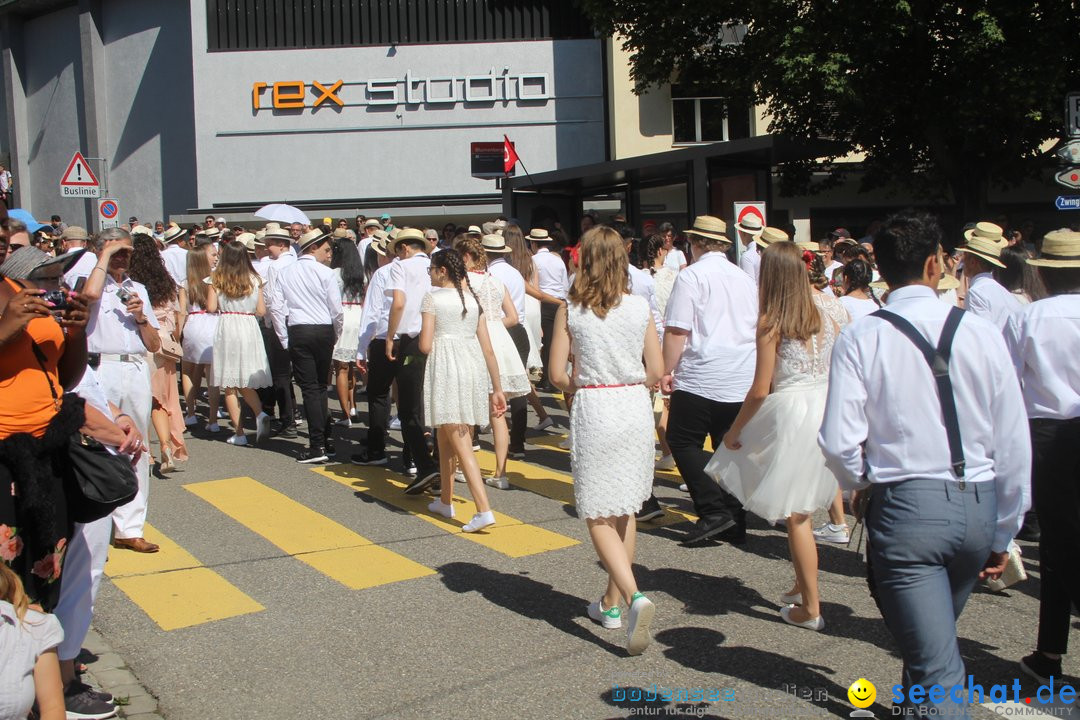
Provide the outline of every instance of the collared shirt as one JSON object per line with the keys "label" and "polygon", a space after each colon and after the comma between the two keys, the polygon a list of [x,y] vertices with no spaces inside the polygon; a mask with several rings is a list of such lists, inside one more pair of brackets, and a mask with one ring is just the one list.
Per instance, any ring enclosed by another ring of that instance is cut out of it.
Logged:
{"label": "collared shirt", "polygon": [[659,311],[655,291],[655,282],[652,275],[647,270],[643,270],[632,265],[628,265],[628,270],[631,294],[638,295],[648,302],[658,336],[662,339],[663,328],[663,319]]}
{"label": "collared shirt", "polygon": [[268,278],[268,272],[272,261],[269,256],[265,256],[262,258],[255,258],[251,260],[252,267],[263,281],[266,282]]}
{"label": "collared shirt", "polygon": [[391,263],[377,268],[369,281],[366,291],[366,295],[362,310],[357,353],[357,360],[365,360],[368,348],[373,339],[386,339],[391,305],[391,301],[386,292],[386,288],[395,260]]}
{"label": "collared shirt", "polygon": [[562,300],[566,300],[569,287],[569,281],[566,266],[558,255],[551,253],[548,248],[542,247],[533,256],[534,266],[536,270],[538,285],[540,291]]}
{"label": "collared shirt", "polygon": [[384,292],[388,299],[388,304],[392,306],[393,291],[402,291],[405,297],[405,306],[397,328],[397,337],[419,335],[422,325],[420,308],[424,297],[431,289],[429,273],[430,259],[425,253],[419,252],[411,257],[392,264],[386,288]]}
{"label": "collared shirt", "polygon": [[287,321],[288,309],[284,304],[274,307],[274,288],[278,277],[283,271],[297,260],[296,256],[291,247],[274,259],[270,256],[267,257],[266,280],[264,287],[264,296],[268,311],[262,321],[267,328],[276,328],[279,322],[284,329]]}
{"label": "collared shirt", "polygon": [[978,316],[987,319],[1003,331],[1010,318],[1023,310],[1023,306],[1017,297],[994,279],[991,273],[987,272],[975,275],[970,284],[966,298],[966,309]]}
{"label": "collared shirt", "polygon": [[673,247],[669,252],[665,259],[664,265],[678,271],[685,265],[687,265],[687,259],[685,254],[680,250]]}
{"label": "collared shirt", "polygon": [[1025,307],[1008,321],[1005,335],[1021,385],[1028,418],[1068,419],[1080,417],[1080,335],[1080,295],[1064,294],[1036,301]]}
{"label": "collared shirt", "polygon": [[[860,488],[864,472],[869,483],[889,483],[914,479],[955,480],[944,422],[932,372],[918,348],[889,322],[869,316],[845,327],[832,350],[827,404],[818,439],[828,465],[844,489]],[[998,520],[992,549],[1003,552],[1021,526],[1023,512],[1029,507],[1031,447],[1020,388],[1001,333],[990,323],[967,312],[958,326],[951,352],[950,371],[963,446],[966,483],[996,481]],[[939,301],[931,288],[914,284],[890,292],[888,310],[906,319],[936,347],[950,308]]]}
{"label": "collared shirt", "polygon": [[504,258],[497,258],[489,261],[488,266],[488,271],[503,283],[510,295],[511,300],[517,310],[519,323],[524,324],[525,320],[525,281],[519,271]]}
{"label": "collared shirt", "polygon": [[374,238],[370,237],[364,237],[359,240],[358,247],[358,251],[360,255],[361,261],[364,261],[366,257],[366,251],[373,241]]}
{"label": "collared shirt", "polygon": [[135,294],[143,301],[143,313],[150,326],[157,329],[159,325],[152,307],[145,286],[125,276],[121,283],[117,283],[110,274],[106,278],[101,297],[90,309],[86,332],[88,351],[92,353],[119,354],[145,354],[147,350],[141,338],[140,332],[133,315],[127,311],[125,303],[116,295],[121,286],[131,293]]}
{"label": "collared shirt", "polygon": [[278,273],[273,288],[272,306],[276,311],[272,312],[274,329],[283,347],[288,348],[287,326],[310,325],[333,325],[336,334],[340,333],[343,317],[342,299],[333,271],[310,255],[304,255]]}
{"label": "collared shirt", "polygon": [[97,265],[98,257],[88,249],[77,261],[68,272],[64,274],[64,282],[70,289],[74,287],[79,278],[88,278],[93,269]]}
{"label": "collared shirt", "polygon": [[188,251],[174,243],[168,246],[162,251],[161,256],[170,275],[178,285],[182,285],[186,284],[187,271],[187,259]]}
{"label": "collared shirt", "polygon": [[665,327],[682,329],[689,332],[684,351],[675,370],[675,388],[718,402],[741,402],[749,389],[754,375],[756,356],[756,330],[758,319],[758,291],[754,281],[719,252],[704,253],[694,264],[679,272],[666,308]]}
{"label": "collared shirt", "polygon": [[756,243],[751,243],[751,245],[745,248],[739,261],[739,265],[741,269],[754,279],[755,283],[759,281],[760,266],[761,258]]}

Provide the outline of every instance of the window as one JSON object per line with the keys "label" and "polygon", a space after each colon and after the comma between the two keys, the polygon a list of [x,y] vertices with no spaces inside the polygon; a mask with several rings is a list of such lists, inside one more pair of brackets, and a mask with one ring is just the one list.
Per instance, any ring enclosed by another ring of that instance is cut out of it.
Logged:
{"label": "window", "polygon": [[743,139],[751,136],[751,123],[750,110],[747,106],[739,104],[728,104],[718,98],[707,97],[687,98],[675,97],[672,101],[673,127],[673,144],[682,144],[723,141]]}

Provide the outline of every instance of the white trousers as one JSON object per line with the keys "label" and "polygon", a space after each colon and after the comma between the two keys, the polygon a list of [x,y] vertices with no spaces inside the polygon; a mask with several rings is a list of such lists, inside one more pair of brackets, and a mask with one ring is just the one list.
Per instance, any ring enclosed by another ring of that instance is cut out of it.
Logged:
{"label": "white trousers", "polygon": [[[152,403],[149,365],[145,362],[124,362],[102,361],[97,371],[99,380],[108,400],[119,408],[121,412],[130,416],[147,444]],[[147,513],[149,486],[149,453],[143,453],[135,467],[138,483],[138,492],[133,500],[115,510],[112,515],[116,537],[126,539],[143,537],[143,528]]]}
{"label": "white trousers", "polygon": [[78,655],[92,620],[95,603],[108,552],[112,521],[109,515],[98,520],[87,524],[75,523],[73,535],[67,547],[61,578],[61,590],[58,604],[54,611],[64,631],[64,639],[58,647],[59,660],[74,660]]}

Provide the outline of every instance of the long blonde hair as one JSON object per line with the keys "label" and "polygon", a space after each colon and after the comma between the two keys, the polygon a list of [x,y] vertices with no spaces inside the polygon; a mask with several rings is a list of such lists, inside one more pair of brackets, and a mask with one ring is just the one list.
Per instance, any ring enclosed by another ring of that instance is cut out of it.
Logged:
{"label": "long blonde hair", "polygon": [[219,262],[212,274],[212,283],[216,290],[224,296],[231,299],[244,298],[251,294],[254,288],[253,279],[254,271],[248,258],[246,249],[240,245],[232,244],[222,246]]}
{"label": "long blonde hair", "polygon": [[591,229],[583,235],[579,244],[579,264],[569,295],[570,300],[590,310],[600,318],[605,317],[609,310],[618,305],[629,287],[628,258],[621,234],[602,224]]}
{"label": "long blonde hair", "polygon": [[762,252],[760,272],[759,300],[761,317],[760,326],[764,332],[777,332],[781,338],[791,338],[805,341],[820,332],[822,325],[821,315],[812,297],[806,266],[800,250],[796,244],[791,242],[777,242],[770,245]]}
{"label": "long blonde hair", "polygon": [[208,292],[208,286],[202,281],[211,275],[210,263],[207,254],[207,249],[212,246],[203,243],[188,251],[187,258],[187,291],[189,307],[197,306],[201,308],[205,308]]}
{"label": "long blonde hair", "polygon": [[29,603],[20,579],[4,562],[0,561],[0,599],[12,604],[15,610],[17,618],[21,621],[24,619]]}
{"label": "long blonde hair", "polygon": [[476,272],[486,271],[487,267],[487,256],[481,241],[473,237],[465,235],[456,237],[453,246],[463,256],[468,256],[467,265],[471,264]]}

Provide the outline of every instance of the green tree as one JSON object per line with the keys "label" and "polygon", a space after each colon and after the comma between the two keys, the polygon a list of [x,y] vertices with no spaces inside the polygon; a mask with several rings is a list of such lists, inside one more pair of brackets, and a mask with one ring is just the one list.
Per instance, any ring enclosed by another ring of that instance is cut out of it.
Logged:
{"label": "green tree", "polygon": [[[926,199],[953,199],[966,219],[986,209],[988,187],[1005,186],[1038,174],[1049,177],[1050,158],[1039,150],[1045,141],[1062,135],[1065,92],[1080,89],[1080,2],[1073,0],[776,0],[582,0],[598,29],[622,37],[630,54],[636,92],[667,82],[706,86],[727,100],[765,104],[773,120],[768,131],[796,138],[825,138],[839,141],[843,147],[864,152],[862,187],[903,186]],[[783,168],[787,189],[810,189],[810,171],[823,165],[805,163]]]}

